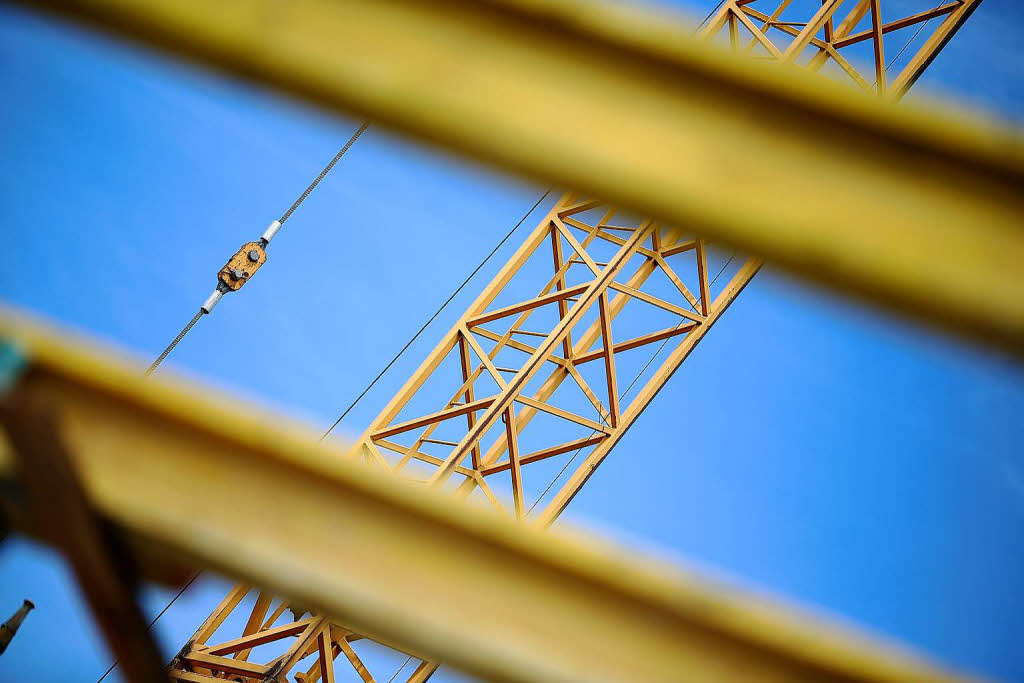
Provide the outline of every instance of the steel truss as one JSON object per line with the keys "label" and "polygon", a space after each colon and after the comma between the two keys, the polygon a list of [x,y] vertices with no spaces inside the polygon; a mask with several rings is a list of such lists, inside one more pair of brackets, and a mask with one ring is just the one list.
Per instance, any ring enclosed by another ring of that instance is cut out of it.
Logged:
{"label": "steel truss", "polygon": [[[794,57],[789,32],[825,21],[793,65],[763,65],[710,50],[678,21],[593,0],[312,0],[287,4],[273,0],[86,0],[24,0],[279,90],[334,111],[359,115],[423,141],[518,174],[582,191],[673,225],[698,225],[705,236],[733,244],[820,284],[1020,355],[1024,350],[1024,284],[1017,266],[1024,258],[1024,202],[1019,191],[1024,174],[1018,133],[1002,125],[934,103],[892,107],[887,98],[855,97],[845,83],[830,83],[798,67],[813,66],[823,44],[856,67],[858,50],[873,48],[874,39],[840,46],[870,30],[885,37],[885,56],[900,54],[890,42],[920,28],[925,47],[915,55],[913,69],[886,86],[894,94],[911,84],[979,2],[919,1],[917,16],[883,15],[875,32],[870,11],[846,38],[827,40],[832,10],[866,5],[860,0],[799,0],[763,32],[782,54]],[[766,1],[732,6],[756,26],[765,27],[744,9],[771,17],[779,6]],[[943,6],[953,9],[929,22],[897,28]],[[752,56],[777,59],[760,40]],[[893,13],[894,2],[875,3]]]}
{"label": "steel truss", "polygon": [[[374,68],[408,76],[392,100],[379,94],[349,61],[361,38],[377,44],[396,31],[426,54],[451,54],[452,34],[490,35],[479,66],[509,75],[506,81],[583,107],[596,92],[624,92],[665,103],[622,118],[611,99],[594,99],[610,111],[604,130],[645,119],[662,145],[680,121],[695,120],[749,143],[715,148],[711,157],[720,164],[769,149],[783,150],[784,161],[832,161],[819,143],[856,128],[844,168],[858,168],[835,187],[856,187],[863,198],[899,179],[907,223],[926,232],[944,201],[954,215],[973,216],[971,238],[986,245],[973,260],[966,255],[960,281],[985,283],[979,293],[1019,286],[986,256],[1002,254],[1009,263],[1019,242],[1008,229],[1021,207],[1005,190],[1019,174],[1019,163],[996,149],[1004,138],[992,132],[817,98],[808,82],[786,85],[784,78],[710,60],[682,45],[677,49],[655,30],[614,35],[598,21],[581,23],[543,3],[351,3],[344,17],[329,2],[290,9],[269,63],[264,41],[233,38],[260,36],[244,3],[225,3],[214,22],[205,3],[107,2],[91,1],[42,3],[261,78],[319,102],[368,110],[395,125],[517,169],[563,179],[671,218],[706,218],[706,234],[734,238],[795,268],[864,293],[889,292],[900,306],[957,322],[1020,351],[1019,297],[990,297],[982,307],[957,305],[955,297],[938,295],[949,276],[940,250],[931,251],[914,279],[902,262],[893,268],[845,242],[805,230],[795,242],[787,229],[808,227],[809,210],[794,215],[783,198],[793,186],[774,158],[759,161],[765,182],[779,174],[757,230],[745,228],[728,199],[740,191],[708,183],[701,173],[680,174],[678,185],[662,183],[679,166],[636,165],[635,159],[660,159],[655,148],[616,147],[614,157],[633,172],[619,184],[590,171],[606,158],[582,153],[599,145],[588,132],[558,154],[523,154],[533,129],[494,108],[486,125],[510,132],[520,151],[498,146],[494,129],[481,134],[463,124],[480,103],[499,101],[501,97],[437,98],[445,114],[434,119],[406,105],[416,99],[417,63],[445,61],[408,58],[415,50],[382,56]],[[710,267],[715,243],[647,219],[613,223],[616,213],[596,200],[565,195],[361,438],[353,457],[471,496],[543,528],[553,522],[646,406],[761,266],[760,258],[746,259],[716,293]],[[800,22],[786,15],[791,2],[728,1],[702,32],[706,39],[727,39],[735,49],[819,70],[831,61],[859,87],[893,98],[902,97],[981,0],[955,0],[901,19],[883,21],[880,0],[825,0]],[[232,589],[171,664],[171,678],[188,681],[334,680],[335,662],[342,654],[362,681],[374,680],[352,645],[366,638],[319,612],[240,583]],[[583,455],[578,467],[535,517],[527,504],[524,470],[537,471],[571,452]],[[632,352],[664,343],[670,351],[628,406],[620,406],[621,368]],[[885,36],[936,19],[937,27],[892,82],[887,77]],[[521,49],[545,55],[552,65],[590,71],[577,92],[565,81],[553,84],[521,68]],[[625,331],[626,304],[674,316],[667,326]],[[777,123],[770,135],[741,116],[724,117],[723,102],[739,108],[752,99]],[[514,298],[513,279],[533,274],[527,263],[541,253],[550,265],[536,290],[525,298]],[[420,661],[410,680],[426,680],[438,664],[404,645],[376,639]],[[939,161],[934,178],[888,172],[887,160],[906,170],[921,166],[915,154]],[[866,44],[872,46],[874,85],[847,55]],[[856,216],[835,216],[835,225],[852,240],[862,228]],[[556,421],[562,431],[583,429],[584,436],[560,436],[558,429],[528,429],[541,420]],[[672,150],[692,149],[698,138],[680,135]],[[301,37],[331,35],[331,40],[288,41],[296,26]],[[829,258],[829,242],[842,243],[843,259]],[[960,142],[977,164],[958,164]],[[332,52],[344,30],[351,30],[343,52]],[[929,247],[929,241],[909,239],[912,254]],[[434,26],[435,31],[401,31],[403,24]],[[969,184],[935,182],[966,173]],[[468,656],[463,664],[482,672],[486,666]],[[670,286],[652,290],[655,277],[665,278]],[[824,262],[840,270],[821,277]],[[839,8],[853,8],[836,24]],[[715,201],[695,201],[705,190]],[[454,386],[443,382],[454,369]],[[327,78],[325,63],[338,68]],[[293,69],[279,68],[287,56]]]}
{"label": "steel truss", "polygon": [[[616,220],[616,210],[569,192],[564,194],[358,441],[353,456],[436,487],[450,484],[460,498],[475,494],[498,509],[523,520],[528,516],[523,472],[569,452],[581,457],[578,468],[532,520],[538,526],[550,525],[761,266],[761,259],[737,260],[727,283],[714,289],[710,245],[699,237],[644,221]],[[251,610],[239,638],[209,646],[208,641],[253,588],[239,583],[189,641],[189,648],[172,664],[173,675],[194,682],[198,672],[256,676],[272,670],[284,677],[302,658],[317,655],[302,675],[308,681],[318,680],[324,667],[323,654],[342,655],[363,680],[375,680],[350,644],[364,637],[351,630],[313,617],[301,621],[302,626],[276,625],[290,607],[283,600],[271,611],[271,596],[263,593],[244,609]],[[640,354],[670,343],[668,354],[628,405],[620,405],[621,378],[617,367],[628,354]],[[278,642],[288,648],[261,665],[235,663],[249,654],[248,644]],[[422,659],[408,681],[425,680],[437,667],[436,662]],[[624,335],[619,323],[628,307],[640,313],[632,322],[641,328]],[[535,449],[522,453],[522,442],[536,431],[540,440]],[[504,502],[493,482],[508,477],[509,494]],[[648,330],[657,308],[668,324]],[[540,431],[528,428],[540,414],[550,418]],[[722,255],[716,268],[724,274],[732,260]],[[421,410],[414,417],[397,419],[412,407]],[[522,291],[530,292],[529,299],[511,300]],[[575,392],[568,401],[562,388]],[[661,276],[661,289],[650,288]],[[590,380],[583,373],[593,367]]]}
{"label": "steel truss", "polygon": [[[176,671],[178,680],[281,680],[292,663],[291,680],[316,677],[311,668],[330,644],[334,658],[322,658],[338,678],[370,674],[339,663],[365,641],[337,623],[360,624],[360,632],[414,653],[429,653],[485,680],[502,682],[608,680],[678,681],[681,670],[691,680],[938,681],[952,679],[928,663],[758,598],[621,548],[562,529],[544,531],[352,461],[348,444],[318,441],[316,434],[279,416],[245,406],[243,400],[165,376],[143,379],[142,369],[65,332],[46,329],[0,309],[0,459],[0,505],[6,525],[38,537],[63,551],[128,681],[151,683],[165,679],[131,588],[139,577],[179,583],[189,567],[209,567],[242,581],[203,625],[200,636],[209,638],[180,652],[199,672]],[[266,626],[239,637],[229,631],[235,618]],[[264,650],[281,646],[282,655],[267,659]],[[289,602],[269,599],[270,593],[291,596]],[[421,676],[433,666],[419,664]]]}
{"label": "steel truss", "polygon": [[[727,0],[701,32],[702,37],[712,38],[727,31],[732,48],[745,54],[759,55],[784,63],[799,63],[816,72],[831,62],[836,64],[842,73],[862,89],[896,99],[902,98],[924,72],[941,50],[980,4],[981,0],[951,0],[937,4],[922,3],[921,11],[885,21],[882,15],[882,0],[822,0],[820,8],[809,18],[803,15],[799,2],[793,8],[794,0]],[[914,38],[934,20],[934,27],[895,78],[889,81],[886,55],[900,54],[914,42],[898,32],[910,28]],[[856,57],[866,57],[872,68],[868,76],[855,66],[861,59],[847,59],[863,43],[871,46],[871,54]],[[898,52],[886,49],[888,34],[895,34],[904,48]],[[795,8],[799,21],[790,20]]]}
{"label": "steel truss", "polygon": [[[563,195],[356,442],[355,458],[432,486],[451,488],[460,499],[475,496],[503,512],[541,527],[551,526],[638,417],[758,271],[764,260],[743,256],[727,282],[713,293],[709,242],[702,237],[646,219],[616,220],[617,210],[596,199],[569,193]],[[894,98],[902,97],[981,0],[960,0],[889,23],[881,23],[880,0],[858,0],[838,25],[832,25],[843,0],[826,0],[806,23],[783,20],[793,0],[776,1],[770,13],[759,11],[756,0],[728,0],[700,33],[710,41],[727,31],[733,49],[751,54],[759,45],[768,58],[820,70],[830,59],[861,87]],[[282,680],[304,657],[312,660],[296,680],[316,681],[326,672],[333,677],[334,660],[342,654],[363,682],[376,680],[351,645],[365,636],[322,619],[302,620],[303,628],[276,625],[289,607],[283,600],[268,617],[272,596],[259,592],[240,638],[227,642],[240,653],[247,642],[277,642],[286,649],[249,674],[271,671]],[[173,674],[189,681],[205,681],[193,672],[242,675],[232,662],[207,656],[229,646],[205,644],[253,587],[239,583],[190,640],[190,650],[172,665]],[[884,34],[936,19],[943,19],[891,85],[885,78]],[[620,388],[627,384],[618,369],[623,355],[664,345],[670,350],[628,405],[620,405]],[[567,456],[580,463],[550,498],[546,489],[530,504],[523,472],[542,469],[550,479],[550,461]],[[871,87],[839,50],[871,40],[877,84]],[[646,320],[625,334],[617,320],[626,308],[648,307]],[[408,682],[427,680],[439,666],[435,660],[421,657]],[[658,276],[671,285],[654,295],[644,289]],[[667,324],[651,327],[653,308],[671,316]],[[539,416],[546,420],[541,430],[528,428]],[[866,19],[872,28],[853,32]],[[528,513],[540,503],[545,503],[536,516]],[[528,451],[523,444],[538,431]]]}

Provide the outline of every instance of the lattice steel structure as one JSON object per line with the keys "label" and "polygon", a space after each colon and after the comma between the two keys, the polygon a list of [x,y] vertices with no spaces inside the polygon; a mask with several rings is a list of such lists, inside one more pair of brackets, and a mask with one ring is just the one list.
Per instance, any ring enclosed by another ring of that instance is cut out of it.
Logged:
{"label": "lattice steel structure", "polygon": [[[737,256],[686,228],[664,227],[649,219],[622,216],[598,200],[569,194],[564,194],[359,439],[354,457],[433,486],[445,486],[539,526],[553,523],[640,414],[761,267],[761,258]],[[706,39],[728,41],[734,49],[769,60],[798,63],[816,71],[831,63],[863,89],[902,98],[981,0],[953,0],[904,17],[883,17],[881,0],[727,0],[700,32]],[[233,588],[169,665],[172,679],[186,681],[335,681],[341,654],[359,680],[376,681],[353,645],[371,639],[244,583]],[[907,29],[924,33],[924,43],[893,80],[887,79],[886,37]],[[419,661],[408,681],[425,681],[439,664],[390,642],[381,644]],[[874,84],[858,68],[857,46],[872,48],[863,61],[871,63]],[[644,380],[632,401],[625,401],[629,389]],[[570,475],[549,495],[565,471]]]}
{"label": "lattice steel structure", "polygon": [[[879,0],[861,0],[854,2],[839,0],[771,0],[727,0],[700,33],[709,39],[727,32],[732,46],[743,53],[776,61],[802,64],[812,71],[819,71],[828,64],[835,64],[839,71],[863,89],[898,99],[905,95],[947,43],[980,4],[982,0],[954,0],[937,2],[896,3]],[[922,33],[926,37],[921,47],[909,55],[899,73],[890,81],[888,71]],[[917,4],[919,11],[906,15],[893,16],[883,15],[883,6],[887,9],[899,4]],[[871,64],[866,70],[854,65],[861,63]],[[858,48],[868,47],[871,51],[858,54]],[[924,33],[932,25],[931,33]]]}
{"label": "lattice steel structure", "polygon": [[[651,221],[616,221],[616,210],[570,193],[562,197],[367,430],[358,443],[363,458],[404,474],[416,465],[413,476],[433,486],[453,481],[460,497],[478,491],[491,504],[521,519],[544,498],[528,503],[523,471],[567,452],[580,459],[579,467],[536,517],[536,524],[550,524],[757,270],[761,260],[750,259],[727,284],[712,292],[713,283],[733,262],[722,255],[713,266],[710,247],[694,235],[660,227]],[[673,343],[672,350],[628,406],[623,400],[628,378],[620,367],[627,355]],[[507,507],[493,484],[507,478]],[[543,428],[529,428],[544,417]]]}
{"label": "lattice steel structure", "polygon": [[[580,465],[534,519],[538,525],[553,522],[599,464],[760,267],[760,258],[741,260],[725,255],[694,235],[645,220],[630,220],[600,202],[565,193],[377,418],[357,444],[357,457],[432,485],[451,484],[462,498],[477,493],[482,500],[521,519],[528,515],[524,470],[543,472],[546,461],[569,453]],[[292,613],[294,620],[275,626],[291,607],[260,593],[238,638],[209,646],[208,641],[253,587],[239,583],[205,622],[173,665],[180,680],[197,680],[195,670],[226,673],[245,680],[287,673],[306,657],[320,653],[305,674],[307,681],[321,676],[323,653],[344,654],[363,680],[374,680],[350,644],[361,636],[315,616],[303,617],[302,607]],[[646,382],[629,404],[625,404],[623,361],[652,348],[669,351],[653,372],[650,356],[644,354],[631,384],[646,376]],[[277,641],[291,642],[286,656],[261,665],[246,662],[253,646]],[[437,666],[425,660],[409,680],[425,680]],[[506,496],[494,483],[508,481]]]}

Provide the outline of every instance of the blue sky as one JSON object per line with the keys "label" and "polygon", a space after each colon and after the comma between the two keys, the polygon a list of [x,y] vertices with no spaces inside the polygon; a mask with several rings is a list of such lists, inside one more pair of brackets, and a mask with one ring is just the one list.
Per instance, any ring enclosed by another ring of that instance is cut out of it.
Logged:
{"label": "blue sky", "polygon": [[[1000,679],[1024,680],[1024,419],[1024,373],[1020,365],[802,285],[771,268],[759,274],[568,509],[571,522],[896,639],[949,664]],[[206,297],[225,258],[282,212],[358,125],[231,79],[202,72],[6,6],[0,8],[0,126],[4,249],[0,250],[0,299],[99,337],[149,360],[157,354]],[[286,225],[258,278],[201,322],[169,360],[170,366],[326,427],[542,192],[541,188],[425,149],[372,128]],[[0,681],[94,681],[111,661],[59,557],[32,542],[17,538],[0,547],[0,619],[29,596],[39,605],[0,662]],[[1011,0],[987,0],[918,86],[1022,123],[1024,72],[1012,34],[1024,27],[1024,9]],[[515,246],[510,243],[344,422],[347,433],[359,433]],[[223,583],[211,578],[194,587],[157,625],[166,652],[174,652],[218,599]],[[146,610],[155,614],[169,594],[156,587],[145,595]],[[712,2],[679,2],[679,8],[701,17]]]}

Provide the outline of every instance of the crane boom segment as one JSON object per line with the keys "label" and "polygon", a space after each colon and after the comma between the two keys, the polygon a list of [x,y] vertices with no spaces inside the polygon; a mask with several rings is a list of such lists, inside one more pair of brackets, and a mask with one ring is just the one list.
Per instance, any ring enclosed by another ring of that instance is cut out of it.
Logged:
{"label": "crane boom segment", "polygon": [[[761,258],[727,256],[724,247],[702,240],[698,226],[668,227],[643,218],[625,217],[599,200],[570,192],[563,195],[360,437],[351,456],[433,486],[452,488],[458,497],[475,499],[544,528],[554,522],[637,418],[762,266]],[[982,0],[947,0],[902,17],[884,17],[882,0],[822,0],[820,4],[777,0],[725,0],[699,33],[758,59],[798,63],[815,72],[828,68],[860,89],[893,99],[903,97]],[[247,584],[236,585],[169,665],[171,678],[179,681],[260,680],[334,681],[341,654],[362,681],[377,681],[351,644],[370,639],[294,604],[276,599]],[[407,681],[426,681],[439,664],[394,642],[381,644],[419,661]],[[930,24],[933,29],[892,79],[887,72]],[[911,37],[899,50],[886,50],[887,39],[900,43],[909,29]],[[576,466],[554,494],[547,495],[574,462]],[[234,623],[243,624],[241,632],[218,637]],[[630,402],[624,399],[640,379],[644,383]],[[669,351],[655,368],[653,361],[664,348]],[[262,663],[248,662],[258,647]],[[236,610],[249,613],[244,619],[230,619]],[[641,369],[628,384],[624,381],[638,365]]]}

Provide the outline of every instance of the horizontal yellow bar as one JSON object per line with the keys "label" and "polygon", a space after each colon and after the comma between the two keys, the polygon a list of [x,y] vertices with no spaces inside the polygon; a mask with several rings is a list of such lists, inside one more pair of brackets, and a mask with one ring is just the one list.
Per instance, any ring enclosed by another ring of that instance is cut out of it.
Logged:
{"label": "horizontal yellow bar", "polygon": [[[86,344],[3,313],[0,317],[0,340],[27,360],[21,373],[5,363],[6,400],[42,400],[59,416],[59,431],[96,508],[139,548],[150,548],[199,566],[210,567],[320,609],[358,632],[431,655],[489,681],[679,681],[722,681],[779,680],[909,681],[948,680],[945,674],[913,658],[750,596],[729,590],[623,550],[570,533],[537,531],[491,511],[354,464],[339,447],[317,443],[316,435],[275,416],[246,409],[235,397],[200,392],[198,387],[162,377],[142,380],[142,364],[125,364]],[[0,452],[1,491],[7,496],[18,488],[11,453]]]}
{"label": "horizontal yellow bar", "polygon": [[1020,353],[1024,349],[1024,148],[1020,134],[938,106],[895,106],[791,66],[755,64],[696,43],[688,28],[668,19],[589,0],[299,0],[284,3],[267,0],[42,0],[30,4],[53,8],[210,65],[257,80],[329,108],[366,115],[396,129],[509,170],[562,184],[757,253],[803,276]]}

